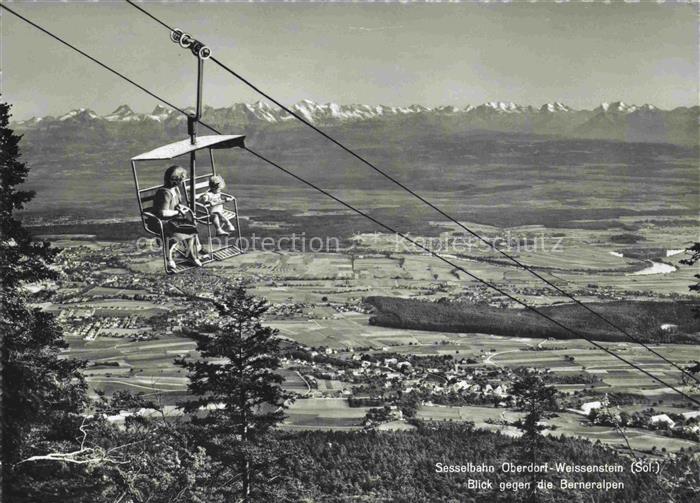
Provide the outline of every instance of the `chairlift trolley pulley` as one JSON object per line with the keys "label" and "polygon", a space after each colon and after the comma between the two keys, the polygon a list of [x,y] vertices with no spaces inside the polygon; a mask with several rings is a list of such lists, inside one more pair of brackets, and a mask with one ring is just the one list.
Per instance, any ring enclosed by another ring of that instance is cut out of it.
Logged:
{"label": "chairlift trolley pulley", "polygon": [[211,49],[202,42],[193,38],[190,34],[184,33],[181,29],[176,29],[170,32],[170,38],[174,43],[178,43],[181,47],[186,49],[189,48],[193,54],[202,60],[207,60],[211,55]]}

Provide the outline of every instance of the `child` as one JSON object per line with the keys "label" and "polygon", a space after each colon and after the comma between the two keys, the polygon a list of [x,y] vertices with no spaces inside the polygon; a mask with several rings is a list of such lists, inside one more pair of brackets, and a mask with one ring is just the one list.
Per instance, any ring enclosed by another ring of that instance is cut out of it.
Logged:
{"label": "child", "polygon": [[209,205],[209,210],[212,218],[212,222],[216,228],[217,236],[227,236],[236,229],[224,214],[224,202],[233,200],[233,197],[223,193],[221,191],[226,185],[222,177],[217,174],[209,178],[209,191],[198,198],[201,203]]}

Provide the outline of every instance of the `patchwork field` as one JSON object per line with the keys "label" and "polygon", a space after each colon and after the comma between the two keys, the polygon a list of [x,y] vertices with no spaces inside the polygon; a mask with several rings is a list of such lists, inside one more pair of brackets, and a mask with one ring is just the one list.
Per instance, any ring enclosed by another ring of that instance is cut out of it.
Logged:
{"label": "patchwork field", "polygon": [[[221,278],[246,280],[254,294],[267,299],[273,306],[294,307],[293,312],[271,316],[264,323],[279,330],[280,335],[310,348],[359,349],[379,355],[388,352],[410,355],[450,355],[457,359],[472,358],[472,367],[549,369],[555,377],[567,378],[578,374],[592,378],[590,384],[562,383],[554,385],[563,393],[600,397],[604,393],[624,393],[659,408],[661,401],[672,412],[689,409],[678,401],[674,393],[580,339],[550,340],[544,337],[506,337],[489,334],[415,330],[371,325],[362,299],[372,295],[431,301],[445,298],[500,306],[504,299],[481,286],[477,281],[424,253],[404,247],[391,236],[361,231],[356,235],[351,249],[333,253],[252,251],[234,259],[210,265],[196,280],[198,285]],[[695,271],[678,263],[685,256],[681,253],[649,260],[676,268],[671,272],[643,275],[633,274],[650,267],[650,261],[625,255],[643,255],[647,249],[678,250],[694,239],[696,230],[691,224],[669,220],[669,227],[658,223],[663,217],[635,216],[603,226],[599,220],[580,220],[576,226],[545,227],[532,225],[504,229],[483,224],[474,226],[487,237],[502,237],[504,233],[539,244],[539,248],[503,248],[522,261],[539,267],[538,272],[584,301],[591,302],[666,300],[685,299]],[[85,374],[92,389],[110,393],[121,389],[141,391],[171,406],[187,398],[185,372],[172,363],[176,357],[196,355],[194,342],[171,333],[151,342],[99,335],[93,340],[70,336],[68,354],[92,362]],[[350,408],[345,398],[332,398],[351,388],[345,381],[318,378],[318,389],[311,389],[296,371],[284,368],[285,388],[299,395],[282,427],[288,429],[361,429],[368,407]],[[567,301],[526,272],[505,262],[504,258],[481,245],[458,249],[439,249],[455,263],[534,305],[549,306]],[[144,320],[182,307],[175,302],[133,300],[148,291],[133,287],[127,289],[98,285],[82,289],[70,284],[65,290],[77,296],[70,304],[48,306],[56,312],[66,309],[94,309],[105,316],[134,316]],[[514,419],[517,414],[502,408],[478,407],[443,407],[424,405],[418,409],[418,418],[440,421],[473,421],[478,426],[514,435],[518,432],[497,422]],[[699,392],[680,384],[680,373],[633,343],[611,342],[602,344],[670,383],[697,397]],[[566,413],[550,420],[554,436],[563,433],[622,446],[620,435],[609,428],[593,426],[576,414]],[[663,436],[656,432],[630,429],[628,437],[635,449],[645,450],[652,445],[672,451],[695,445],[690,441]],[[156,252],[129,256],[127,274],[154,277],[161,274],[162,262]],[[700,358],[699,346],[682,344],[654,344],[654,349],[673,361],[686,366]],[[443,246],[455,232],[448,224],[432,221],[434,247]],[[614,237],[630,233],[642,239],[635,243],[613,243]],[[381,429],[404,429],[411,426],[401,420],[382,424]],[[110,278],[125,274],[123,270],[110,268]],[[87,242],[94,250],[105,246]]]}
{"label": "patchwork field", "polygon": [[282,424],[282,429],[359,429],[369,407],[349,407],[347,400],[340,398],[311,398],[297,400],[287,411],[288,418]]}

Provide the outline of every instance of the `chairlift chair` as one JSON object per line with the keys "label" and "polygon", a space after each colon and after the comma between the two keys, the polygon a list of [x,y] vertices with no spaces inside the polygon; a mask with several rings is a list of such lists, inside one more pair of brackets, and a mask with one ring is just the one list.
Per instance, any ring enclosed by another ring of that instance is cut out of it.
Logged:
{"label": "chairlift chair", "polygon": [[[158,186],[141,189],[138,178],[137,163],[170,160],[189,154],[189,179],[179,188],[181,200],[186,201],[195,225],[206,225],[208,240],[208,256],[202,262],[207,263],[217,260],[224,260],[243,253],[240,248],[241,233],[239,222],[237,200],[233,198],[233,210],[224,210],[223,215],[229,219],[235,219],[236,235],[234,244],[230,244],[214,249],[211,233],[213,221],[210,207],[197,201],[208,185],[208,179],[217,173],[212,151],[217,149],[244,148],[244,135],[220,135],[198,136],[197,128],[202,116],[203,84],[203,76],[204,62],[211,57],[211,51],[205,44],[179,29],[173,29],[170,35],[171,41],[188,50],[197,58],[196,112],[187,116],[187,125],[189,138],[162,146],[132,158],[131,162],[140,215],[144,228],[148,233],[157,236],[161,241],[165,269],[168,271],[168,257],[164,227],[165,220],[158,217],[152,209],[156,193],[162,186]],[[200,175],[196,174],[196,152],[207,149],[209,154],[211,173]],[[176,266],[177,271],[183,270]]]}
{"label": "chairlift chair", "polygon": [[[235,219],[236,232],[234,243],[214,248],[211,231],[212,219],[208,206],[197,201],[197,197],[207,190],[209,177],[216,175],[216,166],[212,150],[244,147],[244,135],[212,135],[196,137],[193,144],[190,138],[165,145],[132,158],[131,163],[140,216],[146,232],[160,239],[163,252],[164,267],[168,270],[167,263],[166,237],[164,233],[165,219],[159,218],[153,208],[155,194],[163,185],[141,188],[138,166],[160,160],[159,166],[162,172],[162,161],[169,161],[190,154],[190,176],[179,189],[183,201],[186,201],[195,225],[205,225],[207,232],[208,256],[203,257],[202,263],[224,260],[242,254],[240,247],[241,232],[239,222],[237,200],[233,197],[233,211],[225,209],[224,216]],[[209,173],[197,175],[195,170],[194,153],[201,150],[208,150],[211,165]],[[185,270],[178,267],[178,271]]]}

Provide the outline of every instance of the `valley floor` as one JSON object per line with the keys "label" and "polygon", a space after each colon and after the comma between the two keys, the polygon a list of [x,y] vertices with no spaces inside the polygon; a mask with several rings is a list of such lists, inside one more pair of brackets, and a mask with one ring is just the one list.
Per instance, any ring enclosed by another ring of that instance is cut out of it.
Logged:
{"label": "valley floor", "polygon": [[[505,300],[420,253],[390,250],[391,236],[359,236],[360,248],[347,253],[251,252],[231,260],[175,276],[164,277],[157,253],[136,251],[131,244],[90,241],[56,241],[63,250],[58,264],[65,273],[57,284],[36,287],[52,293],[39,305],[57,314],[70,346],[65,355],[90,361],[85,372],[92,391],[112,392],[124,389],[156,396],[168,406],[167,414],[177,415],[176,403],[186,398],[187,377],[172,361],[179,357],[196,357],[195,344],[180,332],[214,315],[205,303],[192,303],[181,292],[207,296],[230,280],[246,282],[253,293],[267,299],[272,305],[265,322],[289,342],[290,351],[284,362],[285,387],[297,396],[281,429],[295,431],[311,429],[356,430],[369,427],[380,430],[413,428],[409,418],[395,411],[381,423],[367,422],[367,411],[373,407],[403,403],[396,397],[416,395],[415,417],[427,421],[450,422],[472,421],[477,427],[517,435],[510,423],[520,415],[509,403],[509,391],[516,368],[548,369],[566,409],[547,422],[549,434],[576,436],[620,447],[627,445],[612,425],[595,424],[582,409],[611,395],[611,409],[641,418],[625,432],[632,447],[638,451],[699,449],[697,430],[692,430],[697,410],[655,382],[581,340],[503,337],[488,334],[434,332],[380,327],[369,324],[370,311],[362,298],[378,295],[434,301],[446,299],[510,307]],[[682,266],[667,274],[635,276],[628,273],[643,266],[643,261],[610,255],[613,246],[581,244],[556,260],[523,252],[525,262],[542,264],[543,271],[583,301],[664,300],[684,299],[693,273]],[[527,302],[542,305],[564,302],[518,269],[491,260],[483,253],[453,258],[470,270],[512,291]],[[631,342],[617,342],[604,345],[697,398],[700,393],[681,382],[680,372]],[[682,366],[700,358],[700,345],[658,344],[653,348]],[[675,419],[675,425],[651,423],[650,417],[662,415]],[[682,254],[665,259],[677,266]]]}

